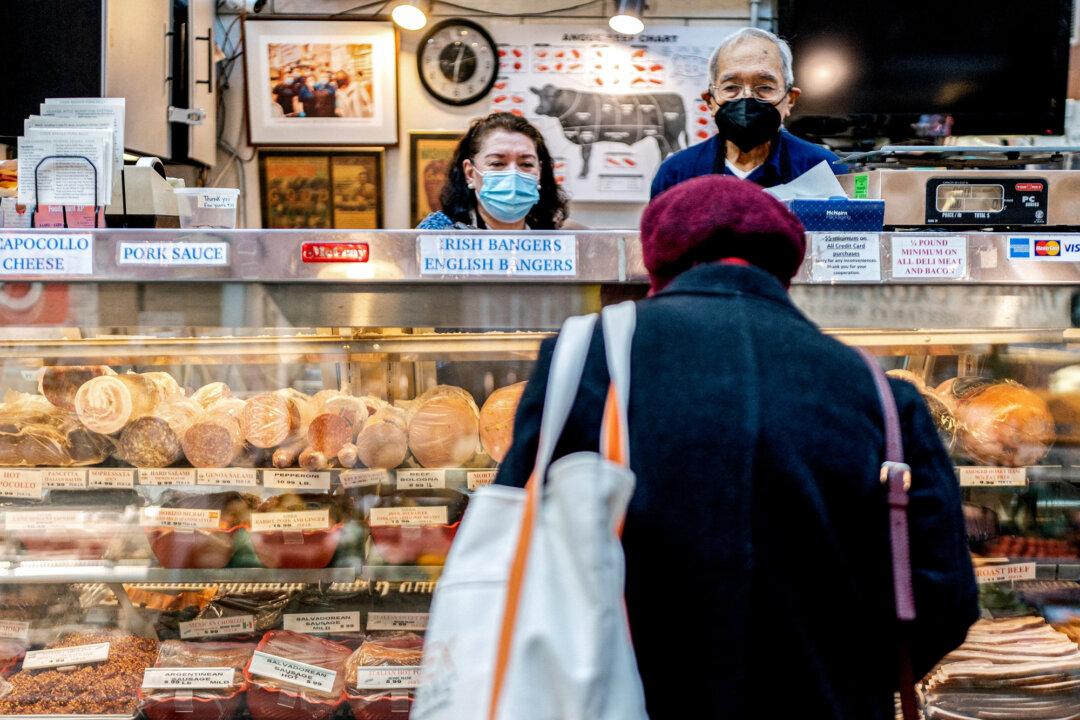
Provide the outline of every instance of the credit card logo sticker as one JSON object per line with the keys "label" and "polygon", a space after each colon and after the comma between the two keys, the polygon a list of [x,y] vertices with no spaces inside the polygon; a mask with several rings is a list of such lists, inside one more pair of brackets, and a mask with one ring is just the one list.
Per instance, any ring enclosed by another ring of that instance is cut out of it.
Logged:
{"label": "credit card logo sticker", "polygon": [[1010,238],[1009,245],[1009,258],[1030,258],[1030,238]]}
{"label": "credit card logo sticker", "polygon": [[1061,254],[1061,247],[1059,242],[1055,240],[1038,240],[1035,244],[1035,252],[1036,256],[1055,257]]}

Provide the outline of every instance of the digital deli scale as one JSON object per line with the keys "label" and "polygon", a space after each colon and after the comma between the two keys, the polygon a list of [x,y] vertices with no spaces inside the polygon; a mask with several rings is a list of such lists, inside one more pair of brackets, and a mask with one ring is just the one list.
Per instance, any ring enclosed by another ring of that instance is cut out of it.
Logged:
{"label": "digital deli scale", "polygon": [[[939,227],[943,228],[1016,229],[1022,228],[1073,229],[1080,227],[1080,171],[1015,169],[1017,165],[1060,161],[1062,152],[1080,152],[1080,148],[899,147],[845,157],[844,162],[864,162],[868,170],[841,175],[837,178],[850,198],[885,199],[884,226],[895,229]],[[940,169],[924,169],[928,165],[945,165]],[[923,168],[903,167],[918,163]],[[969,169],[974,165],[981,165],[984,169]]]}

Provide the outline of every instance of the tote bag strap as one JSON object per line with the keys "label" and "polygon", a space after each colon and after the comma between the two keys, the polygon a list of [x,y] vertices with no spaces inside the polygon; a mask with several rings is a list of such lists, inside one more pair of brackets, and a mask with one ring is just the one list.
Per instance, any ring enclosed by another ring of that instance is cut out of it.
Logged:
{"label": "tote bag strap", "polygon": [[636,306],[634,302],[628,301],[604,309],[601,316],[605,343],[606,358],[611,382],[608,393],[601,427],[600,454],[610,461],[625,467],[629,466],[628,406],[630,386],[630,361],[632,341],[636,325]]}
{"label": "tote bag strap", "polygon": [[896,615],[899,622],[899,687],[904,720],[915,720],[918,716],[910,649],[905,624],[916,618],[911,566],[908,521],[908,492],[911,482],[911,469],[904,461],[902,437],[897,406],[886,376],[875,358],[860,348],[860,354],[872,374],[881,405],[885,428],[885,456],[880,475],[881,482],[886,485],[889,510],[891,556]]}

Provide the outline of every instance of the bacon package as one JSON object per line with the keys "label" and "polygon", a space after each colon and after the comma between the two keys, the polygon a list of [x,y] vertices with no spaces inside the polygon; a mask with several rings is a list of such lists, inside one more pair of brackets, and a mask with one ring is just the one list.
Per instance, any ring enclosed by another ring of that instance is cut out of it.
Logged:
{"label": "bacon package", "polygon": [[375,638],[369,638],[350,657],[346,665],[348,679],[347,690],[347,700],[355,720],[394,720],[408,716],[418,681],[423,652],[423,638],[415,633],[394,633]]}
{"label": "bacon package", "polygon": [[[225,642],[210,642],[196,643],[171,640],[162,642],[157,660],[152,667],[156,669],[187,669],[214,668],[223,671],[216,675],[220,682],[229,682],[227,686],[204,687],[197,682],[175,688],[148,687],[145,676],[143,686],[139,692],[140,708],[150,720],[228,720],[236,715],[242,707],[244,690],[248,687],[242,671],[253,655],[255,645],[251,643]],[[160,684],[150,680],[152,685]]]}
{"label": "bacon package", "polygon": [[346,681],[345,665],[352,652],[345,646],[309,635],[284,630],[268,632],[258,644],[255,654],[243,673],[249,684],[248,705],[253,720],[324,720],[330,717],[344,701]]}

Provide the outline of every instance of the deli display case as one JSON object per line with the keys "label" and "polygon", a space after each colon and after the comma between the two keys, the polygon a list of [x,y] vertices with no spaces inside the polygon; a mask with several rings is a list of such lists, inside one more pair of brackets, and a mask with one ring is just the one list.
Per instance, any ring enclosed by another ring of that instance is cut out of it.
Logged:
{"label": "deli display case", "polygon": [[[68,230],[0,233],[0,640],[0,715],[176,718],[405,718],[411,708],[431,596],[472,492],[491,481],[512,437],[514,409],[540,344],[568,317],[646,293],[647,285],[635,232],[461,234],[370,232]],[[854,257],[828,244],[852,239],[815,236],[792,298],[825,331],[874,353],[888,370],[920,387],[955,460],[987,615],[968,642],[920,684],[926,717],[1018,717],[1036,708],[1053,718],[1080,714],[1080,330],[1080,263],[1016,256],[1020,238],[995,233],[908,234],[864,236]]]}

